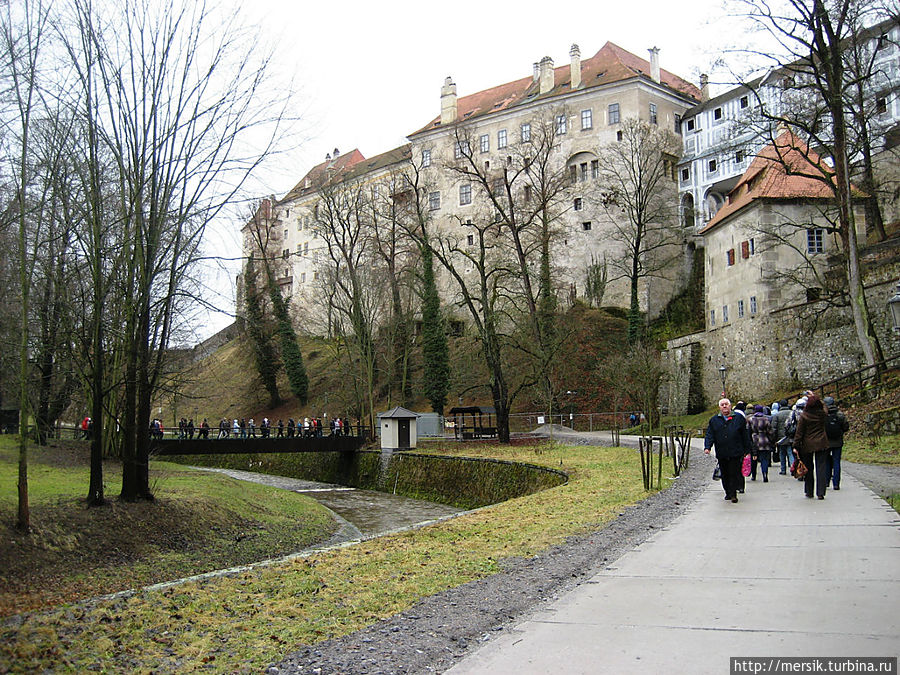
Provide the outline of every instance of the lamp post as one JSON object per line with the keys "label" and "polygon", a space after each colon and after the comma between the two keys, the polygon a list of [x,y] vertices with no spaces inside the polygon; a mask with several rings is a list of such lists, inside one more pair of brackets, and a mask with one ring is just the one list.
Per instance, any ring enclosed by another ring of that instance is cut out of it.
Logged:
{"label": "lamp post", "polygon": [[890,312],[892,323],[894,333],[900,335],[900,284],[899,282],[895,293],[887,302]]}
{"label": "lamp post", "polygon": [[725,387],[727,366],[723,364],[718,369],[721,377],[722,383],[722,398],[726,398],[726,387]]}

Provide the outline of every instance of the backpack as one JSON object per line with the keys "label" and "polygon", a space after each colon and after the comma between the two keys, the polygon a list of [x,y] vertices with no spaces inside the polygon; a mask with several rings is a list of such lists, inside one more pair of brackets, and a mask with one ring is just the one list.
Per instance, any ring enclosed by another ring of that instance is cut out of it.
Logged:
{"label": "backpack", "polygon": [[796,432],[797,428],[797,417],[796,411],[792,411],[785,425],[785,437],[789,439],[793,438]]}
{"label": "backpack", "polygon": [[825,429],[826,435],[829,440],[841,440],[843,436],[843,426],[837,412],[829,412],[825,424]]}

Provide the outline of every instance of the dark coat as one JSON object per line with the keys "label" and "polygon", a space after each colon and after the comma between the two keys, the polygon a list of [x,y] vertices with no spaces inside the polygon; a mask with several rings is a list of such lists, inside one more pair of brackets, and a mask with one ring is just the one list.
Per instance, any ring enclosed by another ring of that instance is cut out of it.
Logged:
{"label": "dark coat", "polygon": [[726,418],[719,414],[711,418],[707,430],[704,444],[704,448],[710,448],[715,447],[716,456],[720,458],[739,457],[751,453],[750,440],[746,420],[742,415],[733,413],[731,417]]}
{"label": "dark coat", "polygon": [[838,409],[839,408],[835,405],[828,407],[828,414],[836,414],[841,427],[842,432],[840,438],[829,439],[829,448],[838,448],[843,446],[844,441],[843,436],[849,429],[849,423],[844,413]]}
{"label": "dark coat", "polygon": [[828,450],[829,442],[825,430],[826,411],[814,412],[805,409],[798,417],[797,428],[794,438],[793,447],[799,452],[807,454]]}

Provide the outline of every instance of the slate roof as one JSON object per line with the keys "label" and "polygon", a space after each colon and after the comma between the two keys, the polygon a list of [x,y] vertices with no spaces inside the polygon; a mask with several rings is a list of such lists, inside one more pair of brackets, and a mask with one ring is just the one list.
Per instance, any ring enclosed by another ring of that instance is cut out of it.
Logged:
{"label": "slate roof", "polygon": [[[734,214],[758,200],[787,200],[834,199],[834,193],[826,183],[815,177],[834,172],[821,156],[809,149],[808,145],[789,132],[784,132],[772,143],[766,146],[755,158],[733,189],[729,192],[727,202],[699,233],[706,233]],[[862,192],[854,188],[855,194],[863,196]]]}
{"label": "slate roof", "polygon": [[[536,100],[545,100],[571,92],[570,64],[555,68],[555,87],[543,95],[539,94],[539,83],[531,76],[458,98],[457,103],[458,121],[466,121]],[[581,61],[582,83],[578,90],[602,86],[637,78],[650,79],[650,62],[608,41],[594,56]],[[699,100],[700,91],[695,85],[668,71],[660,69],[660,82],[678,95]],[[415,132],[411,136],[441,127],[440,114],[424,127]]]}

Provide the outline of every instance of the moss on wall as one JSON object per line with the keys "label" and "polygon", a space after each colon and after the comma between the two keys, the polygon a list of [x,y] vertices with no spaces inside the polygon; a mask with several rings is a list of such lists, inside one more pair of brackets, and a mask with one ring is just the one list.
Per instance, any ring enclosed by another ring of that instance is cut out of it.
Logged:
{"label": "moss on wall", "polygon": [[174,456],[166,457],[167,461],[203,466],[251,471],[393,493],[408,497],[446,504],[465,509],[475,508],[529,494],[565,483],[568,477],[563,472],[535,465],[488,459],[424,455],[413,453],[399,453],[384,455],[378,452],[356,452],[280,453]]}

